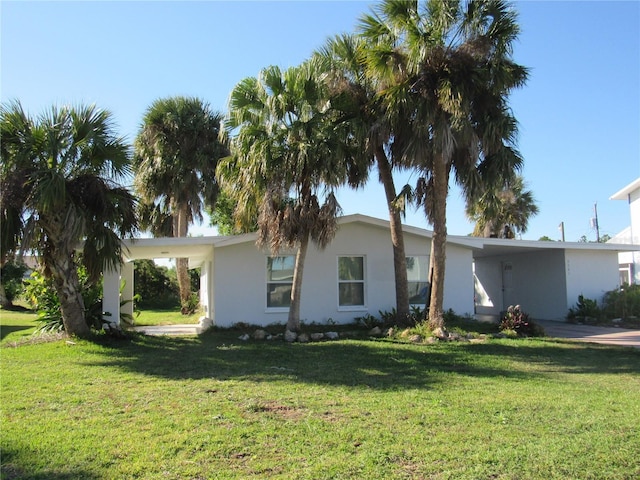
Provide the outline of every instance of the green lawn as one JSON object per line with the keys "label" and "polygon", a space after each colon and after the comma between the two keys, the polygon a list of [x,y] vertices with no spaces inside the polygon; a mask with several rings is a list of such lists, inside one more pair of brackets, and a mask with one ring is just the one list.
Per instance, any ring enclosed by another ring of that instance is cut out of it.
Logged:
{"label": "green lawn", "polygon": [[174,309],[166,310],[156,310],[144,309],[134,316],[134,323],[137,326],[166,325],[175,324],[197,324],[199,320],[203,313],[196,313],[192,315],[182,315],[179,310],[179,306]]}
{"label": "green lawn", "polygon": [[539,339],[523,340],[495,339],[480,343],[449,343],[418,345],[367,339],[301,344],[238,341],[239,331],[212,331],[198,338],[135,337],[125,340],[71,341],[67,339],[13,347],[19,320],[6,323],[13,330],[5,336],[5,315],[2,311],[1,388],[2,428],[2,478],[41,479],[248,479],[635,479],[640,477],[640,350]]}

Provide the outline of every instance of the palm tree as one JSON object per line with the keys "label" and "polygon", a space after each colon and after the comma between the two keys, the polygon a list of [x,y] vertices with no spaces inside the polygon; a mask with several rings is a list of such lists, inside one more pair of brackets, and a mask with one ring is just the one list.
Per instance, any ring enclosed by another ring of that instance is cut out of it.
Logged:
{"label": "palm tree", "polygon": [[65,331],[70,335],[87,336],[90,330],[85,320],[85,310],[75,263],[76,251],[82,249],[82,260],[92,279],[97,279],[104,268],[115,268],[121,261],[121,236],[132,234],[137,227],[134,196],[114,182],[129,174],[130,160],[129,149],[123,139],[115,135],[111,114],[94,106],[88,106],[53,108],[36,120],[27,115],[18,101],[0,107],[0,133],[2,137],[0,183],[0,218],[2,225],[1,255],[3,260],[11,253],[32,249],[39,255],[46,276],[53,279],[60,302]]}
{"label": "palm tree", "polygon": [[539,211],[531,191],[525,189],[524,181],[521,176],[518,176],[503,189],[487,189],[477,198],[467,205],[466,212],[469,219],[475,222],[475,227],[472,235],[482,237],[505,238],[515,238],[516,233],[525,233],[527,229],[528,219]]}
{"label": "palm tree", "polygon": [[409,314],[409,296],[405,250],[401,216],[405,208],[398,196],[393,176],[393,170],[399,167],[397,160],[393,157],[393,138],[401,133],[401,128],[392,124],[384,105],[380,100],[375,80],[366,75],[366,50],[369,46],[363,37],[343,35],[329,39],[324,47],[315,54],[327,72],[323,77],[327,85],[332,108],[338,113],[337,121],[344,123],[351,133],[362,154],[351,172],[351,183],[358,186],[366,182],[371,166],[377,168],[379,180],[384,188],[389,214],[391,239],[393,248],[396,298],[396,309],[399,319],[406,319]]}
{"label": "palm tree", "polygon": [[[209,105],[195,97],[171,97],[157,100],[147,109],[135,143],[134,169],[135,173],[134,186],[141,199],[141,224],[155,235],[181,237],[187,237],[189,225],[196,221],[202,221],[203,207],[213,208],[218,192],[218,186],[215,175],[218,160],[228,154],[227,148],[219,139],[222,115],[210,109]],[[176,267],[180,291],[180,297],[184,312],[191,293],[187,259],[176,259]]]}
{"label": "palm tree", "polygon": [[385,0],[361,20],[360,32],[376,46],[367,51],[367,73],[381,83],[381,95],[391,116],[404,120],[408,131],[396,139],[405,164],[412,165],[421,175],[415,189],[416,198],[424,208],[427,219],[433,226],[431,257],[431,272],[432,284],[429,313],[430,327],[443,326],[443,309],[446,242],[446,207],[451,173],[467,195],[473,197],[480,186],[497,178],[507,178],[507,173],[521,166],[521,159],[514,147],[516,123],[507,106],[507,97],[511,90],[524,84],[528,71],[511,60],[511,46],[518,32],[515,13],[502,0],[483,0],[462,3],[458,0],[431,0],[426,2],[399,0]]}
{"label": "palm tree", "polygon": [[323,249],[334,237],[340,208],[334,195],[334,188],[346,182],[348,161],[356,150],[350,143],[348,131],[342,131],[331,120],[313,62],[281,71],[277,66],[262,69],[259,77],[246,78],[235,87],[231,94],[225,131],[230,137],[231,156],[220,162],[217,173],[224,191],[235,200],[237,207],[234,213],[238,225],[258,219],[258,247],[268,246],[273,255],[283,249],[297,249],[288,319],[286,329],[292,332],[300,331],[301,290],[305,258],[310,240]]}

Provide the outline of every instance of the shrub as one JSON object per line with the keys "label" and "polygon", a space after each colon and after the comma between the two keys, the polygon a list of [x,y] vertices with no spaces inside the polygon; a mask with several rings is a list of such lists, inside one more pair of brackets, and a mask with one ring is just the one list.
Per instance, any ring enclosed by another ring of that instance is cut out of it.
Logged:
{"label": "shrub", "polygon": [[181,313],[184,315],[191,315],[195,313],[199,309],[200,305],[200,299],[198,293],[191,293],[191,294],[187,301],[181,304]]}
{"label": "shrub", "polygon": [[521,309],[520,305],[509,306],[502,318],[500,324],[500,329],[503,333],[511,331],[516,332],[518,336],[543,336],[544,332],[541,326],[538,325],[530,319],[530,316]]}
{"label": "shrub", "polygon": [[602,312],[596,300],[586,298],[582,295],[579,295],[577,304],[576,304],[575,308],[570,308],[566,319],[573,322],[581,321],[585,323],[597,323],[602,317]]}
{"label": "shrub", "polygon": [[[59,300],[52,279],[46,277],[38,271],[34,271],[25,283],[24,294],[28,303],[38,314],[37,320],[41,325],[38,330],[46,332],[62,331],[64,328]],[[102,328],[102,282],[89,283],[88,276],[85,266],[79,265],[78,272],[85,309],[85,320],[90,327],[98,330]]]}
{"label": "shrub", "polygon": [[362,326],[365,328],[370,329],[378,326],[378,327],[383,325],[383,321],[368,313],[365,315],[360,317],[356,317],[355,320],[357,324]]}
{"label": "shrub", "polygon": [[158,265],[152,260],[143,259],[145,260],[136,260],[134,264],[134,293],[140,299],[138,303],[144,308],[176,308],[180,305],[179,294],[175,270],[171,271],[166,267]]}
{"label": "shrub", "polygon": [[28,267],[23,263],[10,258],[0,270],[0,280],[3,288],[7,303],[4,307],[11,307],[14,300],[20,296],[23,290],[23,280],[24,274],[28,271]]}
{"label": "shrub", "polygon": [[605,293],[603,299],[603,304],[602,311],[607,319],[620,318],[624,320],[634,317],[640,317],[640,285],[625,285],[617,289]]}

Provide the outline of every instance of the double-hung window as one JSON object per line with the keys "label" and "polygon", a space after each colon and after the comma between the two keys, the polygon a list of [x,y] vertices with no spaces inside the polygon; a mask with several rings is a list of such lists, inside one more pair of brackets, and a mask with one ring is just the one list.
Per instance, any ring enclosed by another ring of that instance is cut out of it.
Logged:
{"label": "double-hung window", "polygon": [[363,307],[365,304],[365,256],[338,256],[338,287],[339,307]]}
{"label": "double-hung window", "polygon": [[430,293],[429,288],[429,280],[428,276],[429,260],[429,256],[410,256],[406,258],[409,301],[412,305],[426,305]]}
{"label": "double-hung window", "polygon": [[267,308],[280,308],[285,309],[290,307],[295,261],[295,256],[290,255],[284,256],[273,256],[267,258]]}

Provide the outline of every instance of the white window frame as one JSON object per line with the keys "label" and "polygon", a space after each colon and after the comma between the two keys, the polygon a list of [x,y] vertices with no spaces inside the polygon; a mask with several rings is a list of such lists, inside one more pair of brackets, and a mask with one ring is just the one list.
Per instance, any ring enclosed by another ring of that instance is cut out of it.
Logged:
{"label": "white window frame", "polygon": [[[336,281],[337,279],[336,288],[338,311],[362,311],[367,310],[367,260],[366,255],[360,254],[342,254],[337,256],[336,261]],[[362,258],[363,268],[363,280],[340,280],[340,269],[339,267],[341,258]],[[363,305],[340,305],[340,285],[343,283],[361,283],[363,286]]]}
{"label": "white window frame", "polygon": [[287,257],[292,257],[294,262],[294,270],[295,268],[295,254],[280,254],[278,255],[267,255],[265,258],[265,294],[264,298],[265,306],[265,311],[269,313],[274,313],[287,312],[290,310],[290,306],[284,307],[273,307],[269,306],[269,285],[275,284],[286,285],[291,285],[293,288],[293,276],[290,282],[278,281],[274,281],[270,279],[269,268],[269,260],[274,258]]}

